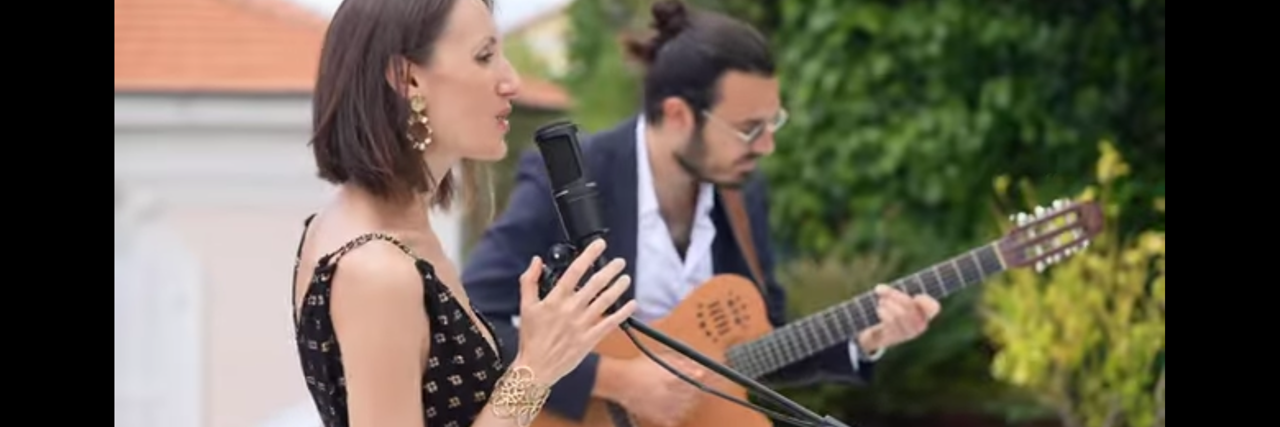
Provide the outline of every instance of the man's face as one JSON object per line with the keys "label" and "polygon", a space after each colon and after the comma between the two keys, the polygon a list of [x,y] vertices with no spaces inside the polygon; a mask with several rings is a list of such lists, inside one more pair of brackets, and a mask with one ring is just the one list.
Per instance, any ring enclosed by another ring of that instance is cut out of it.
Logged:
{"label": "man's face", "polygon": [[744,183],[757,166],[758,159],[774,151],[774,132],[786,119],[786,114],[781,107],[777,78],[730,71],[720,80],[719,101],[708,111],[690,111],[705,123],[700,130],[695,129],[690,138],[674,155],[682,167],[699,179],[723,186],[735,187]]}

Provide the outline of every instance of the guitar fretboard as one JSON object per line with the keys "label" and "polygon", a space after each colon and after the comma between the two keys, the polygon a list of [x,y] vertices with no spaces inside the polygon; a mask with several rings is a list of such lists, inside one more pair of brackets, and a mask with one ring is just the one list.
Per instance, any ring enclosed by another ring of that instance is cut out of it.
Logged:
{"label": "guitar fretboard", "polygon": [[[876,297],[874,292],[866,292],[852,299],[781,327],[759,339],[732,347],[727,354],[728,365],[751,378],[758,378],[836,345],[845,345],[855,334],[880,322],[876,312]],[[890,285],[911,295],[927,294],[939,300],[968,286],[981,282],[1005,269],[997,254],[996,243],[992,243],[892,282]]]}

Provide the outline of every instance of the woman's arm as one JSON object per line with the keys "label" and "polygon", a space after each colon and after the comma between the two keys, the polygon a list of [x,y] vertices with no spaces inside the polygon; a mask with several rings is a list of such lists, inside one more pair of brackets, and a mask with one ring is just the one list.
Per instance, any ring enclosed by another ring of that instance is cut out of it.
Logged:
{"label": "woman's arm", "polygon": [[[354,427],[425,427],[422,404],[423,356],[430,353],[429,327],[423,305],[422,279],[412,262],[399,249],[390,245],[372,244],[363,249],[346,254],[334,277],[331,306],[334,327],[342,348],[348,398],[349,424]],[[512,409],[537,406],[502,401],[503,391],[509,390],[519,397],[519,381],[512,381],[506,388],[499,382],[499,390],[490,391],[491,400],[472,426],[477,427],[521,427]]]}

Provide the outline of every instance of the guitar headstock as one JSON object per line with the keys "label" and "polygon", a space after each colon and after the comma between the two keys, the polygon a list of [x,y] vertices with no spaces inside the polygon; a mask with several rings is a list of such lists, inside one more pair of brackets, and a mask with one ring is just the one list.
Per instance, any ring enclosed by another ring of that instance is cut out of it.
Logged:
{"label": "guitar headstock", "polygon": [[1010,220],[1015,223],[1016,228],[1006,234],[998,243],[998,249],[1007,269],[1030,266],[1034,266],[1037,272],[1041,272],[1049,266],[1055,264],[1088,247],[1092,238],[1101,232],[1104,224],[1103,216],[1100,206],[1094,202],[1075,202],[1065,199],[1058,199],[1048,206],[1037,206],[1032,213],[1020,213],[1010,216]]}

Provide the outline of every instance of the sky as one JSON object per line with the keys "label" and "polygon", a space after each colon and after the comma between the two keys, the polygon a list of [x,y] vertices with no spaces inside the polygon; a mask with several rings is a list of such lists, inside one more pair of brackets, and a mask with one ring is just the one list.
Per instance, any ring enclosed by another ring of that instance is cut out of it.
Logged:
{"label": "sky", "polygon": [[[496,0],[496,21],[500,30],[504,31],[526,20],[534,17],[544,12],[568,3],[573,0]],[[343,0],[289,0],[318,12],[327,17],[331,15]]]}

